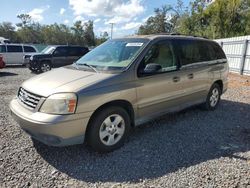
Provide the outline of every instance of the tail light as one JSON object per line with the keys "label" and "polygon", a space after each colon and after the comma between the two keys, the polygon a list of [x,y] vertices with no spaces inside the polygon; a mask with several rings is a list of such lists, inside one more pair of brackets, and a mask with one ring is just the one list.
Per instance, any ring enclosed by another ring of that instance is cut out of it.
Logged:
{"label": "tail light", "polygon": [[3,61],[3,57],[1,53],[0,55],[0,68],[4,68],[5,66],[5,62]]}

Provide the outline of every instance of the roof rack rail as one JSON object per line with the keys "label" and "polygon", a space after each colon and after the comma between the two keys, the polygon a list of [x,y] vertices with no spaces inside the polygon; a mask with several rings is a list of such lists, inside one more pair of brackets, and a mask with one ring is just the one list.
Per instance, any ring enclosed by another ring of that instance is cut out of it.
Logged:
{"label": "roof rack rail", "polygon": [[152,34],[155,35],[171,35],[168,33],[154,33],[156,34]]}
{"label": "roof rack rail", "polygon": [[197,37],[206,39],[210,39],[209,38],[205,36],[201,36],[193,35],[193,37]]}
{"label": "roof rack rail", "polygon": [[170,35],[182,35],[179,33],[170,33]]}

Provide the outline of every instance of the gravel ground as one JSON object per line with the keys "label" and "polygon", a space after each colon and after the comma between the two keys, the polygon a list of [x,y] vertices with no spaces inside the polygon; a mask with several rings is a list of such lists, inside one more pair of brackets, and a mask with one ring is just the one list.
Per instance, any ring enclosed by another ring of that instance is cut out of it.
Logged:
{"label": "gravel ground", "polygon": [[193,107],[178,113],[166,115],[133,130],[124,147],[111,153],[105,154],[95,153],[83,145],[60,148],[50,147],[31,140],[18,126],[11,118],[8,105],[21,83],[25,80],[33,76],[27,69],[14,67],[0,70],[0,178],[0,187],[116,187],[246,187],[250,188],[250,78],[230,75],[230,87],[227,93],[223,96],[218,110],[211,112],[202,111],[199,107]]}

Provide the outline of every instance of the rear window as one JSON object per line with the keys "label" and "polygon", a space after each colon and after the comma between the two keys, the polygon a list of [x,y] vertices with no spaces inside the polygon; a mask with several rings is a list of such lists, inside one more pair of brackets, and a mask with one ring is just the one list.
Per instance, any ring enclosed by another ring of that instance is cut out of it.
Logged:
{"label": "rear window", "polygon": [[22,47],[23,46],[13,45],[7,45],[7,51],[9,52],[13,52],[18,53],[19,52],[23,52]]}
{"label": "rear window", "polygon": [[36,52],[35,48],[34,48],[30,46],[24,46],[24,52]]}
{"label": "rear window", "polygon": [[0,53],[2,53],[6,52],[6,48],[5,45],[0,45]]}

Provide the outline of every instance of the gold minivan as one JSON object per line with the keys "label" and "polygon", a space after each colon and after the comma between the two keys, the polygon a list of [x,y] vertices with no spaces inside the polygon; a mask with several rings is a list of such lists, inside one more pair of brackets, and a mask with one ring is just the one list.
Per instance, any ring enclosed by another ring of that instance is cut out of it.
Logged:
{"label": "gold minivan", "polygon": [[147,36],[139,36],[110,40],[91,51],[72,65],[60,68],[34,77],[24,82],[19,89],[16,97],[11,101],[10,106],[14,119],[18,122],[22,129],[32,137],[48,145],[60,146],[80,144],[85,141],[95,150],[101,152],[107,152],[118,148],[124,143],[124,139],[128,136],[130,128],[163,114],[183,109],[192,105],[201,104],[208,110],[214,110],[220,102],[220,97],[227,89],[228,64],[225,54],[217,43],[203,38],[171,35],[151,35]]}

